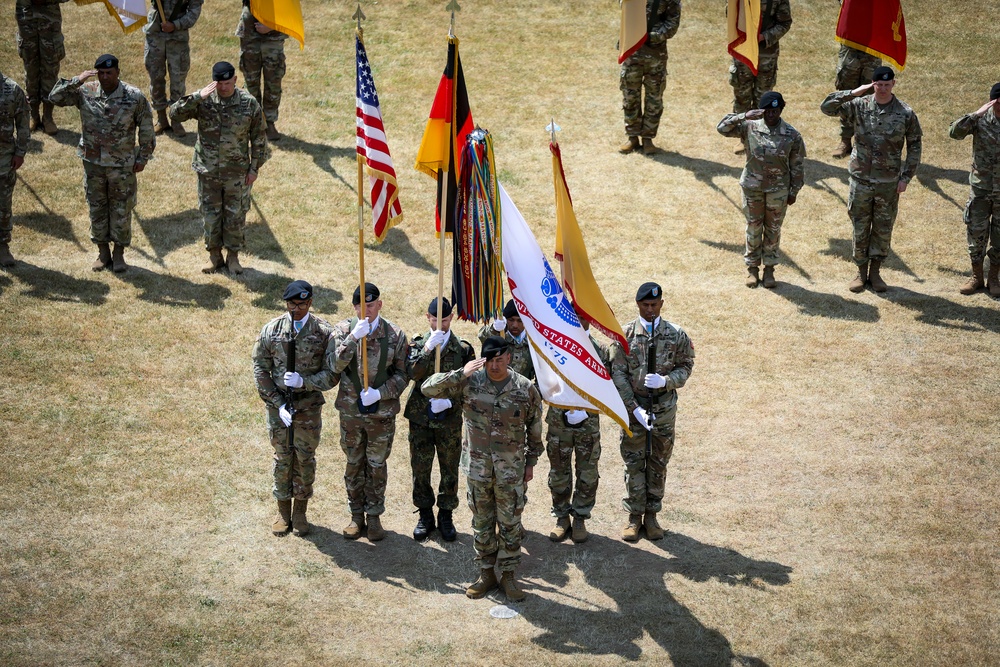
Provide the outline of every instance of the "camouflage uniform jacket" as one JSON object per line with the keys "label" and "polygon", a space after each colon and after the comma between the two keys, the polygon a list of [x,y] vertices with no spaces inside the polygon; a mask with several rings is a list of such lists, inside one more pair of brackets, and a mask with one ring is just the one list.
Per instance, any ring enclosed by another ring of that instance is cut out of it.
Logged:
{"label": "camouflage uniform jacket", "polygon": [[[358,319],[352,318],[340,322],[334,327],[335,349],[332,369],[341,378],[335,405],[343,414],[358,417],[390,418],[396,416],[401,408],[399,399],[409,382],[406,371],[407,337],[397,326],[380,316],[378,326],[363,339],[367,342],[367,358],[370,386],[380,391],[379,409],[371,415],[360,415],[357,408],[359,392],[354,382],[355,377],[359,384],[363,384],[363,377],[359,371],[360,349],[357,340],[350,334]],[[386,348],[385,381],[380,386],[377,381],[379,363],[382,352],[383,338]]]}
{"label": "camouflage uniform jacket", "polygon": [[172,120],[184,121],[197,117],[198,135],[192,166],[197,173],[221,177],[245,174],[249,171],[257,173],[270,156],[264,129],[264,121],[260,105],[251,94],[238,87],[229,98],[221,98],[216,91],[203,99],[199,91],[180,99],[172,105],[170,111]]}
{"label": "camouflage uniform jacket", "polygon": [[276,409],[287,403],[287,389],[283,381],[284,373],[289,370],[287,361],[289,342],[293,334],[295,339],[295,358],[294,371],[299,373],[303,380],[303,386],[293,390],[293,407],[299,411],[320,406],[326,402],[321,392],[331,389],[339,380],[331,368],[333,349],[333,327],[326,321],[312,314],[296,335],[290,316],[286,314],[272,320],[263,327],[254,346],[252,355],[255,383],[260,396],[267,406]]}
{"label": "camouflage uniform jacket", "polygon": [[949,130],[949,135],[954,139],[961,140],[972,133],[973,139],[973,160],[969,181],[972,188],[994,193],[1000,193],[1000,119],[996,115],[996,107],[989,109],[981,118],[969,113],[953,122]]}
{"label": "camouflage uniform jacket", "polygon": [[[647,40],[634,55],[649,58],[661,58],[667,55],[667,40],[674,37],[678,31],[681,14],[681,0],[647,0],[646,5],[647,26],[649,26]],[[652,17],[653,5],[658,2],[657,16]]]}
{"label": "camouflage uniform jacket", "polygon": [[764,43],[760,48],[760,52],[765,54],[777,52],[779,40],[790,30],[792,23],[789,0],[761,0],[761,22],[759,42]]}
{"label": "camouflage uniform jacket", "polygon": [[[576,433],[591,435],[600,434],[600,423],[598,414],[589,413],[586,419],[578,425],[570,426],[564,420],[566,409],[550,406],[545,415],[545,422],[550,428],[566,428],[571,429]],[[598,357],[605,366],[610,371],[609,349],[603,345],[592,336],[588,335],[598,354]]]}
{"label": "camouflage uniform jacket", "polygon": [[288,38],[288,35],[278,30],[272,30],[263,34],[257,32],[255,25],[258,21],[252,14],[249,6],[244,6],[242,12],[235,34],[241,41],[248,42],[264,41],[268,42],[283,41]]}
{"label": "camouflage uniform jacket", "polygon": [[21,88],[11,79],[0,73],[0,173],[7,173],[12,167],[12,158],[16,156],[23,157],[27,151],[30,135],[29,127],[30,123],[29,108],[26,96]]}
{"label": "camouflage uniform jacket", "polygon": [[[436,355],[436,349],[428,352],[423,349],[430,332],[416,336],[410,343],[406,366],[408,377],[414,381],[415,385],[407,401],[404,411],[404,417],[417,425],[433,428],[458,428],[461,423],[461,412],[460,407],[461,391],[456,388],[451,395],[444,397],[452,400],[452,408],[447,411],[447,416],[441,420],[429,420],[427,413],[430,400],[421,393],[420,386],[425,379],[433,373]],[[465,364],[476,358],[475,352],[471,345],[457,336],[455,332],[451,331],[447,341],[441,349],[441,372],[464,369]]]}
{"label": "camouflage uniform jacket", "polygon": [[743,188],[765,192],[787,191],[795,197],[803,185],[804,176],[803,165],[806,154],[804,142],[800,134],[794,127],[782,120],[773,128],[767,125],[764,119],[746,120],[744,113],[726,115],[716,129],[726,137],[741,137],[746,147],[746,163],[739,182]]}
{"label": "camouflage uniform jacket", "polygon": [[[829,95],[820,106],[825,115],[833,116],[837,115],[855,127],[855,143],[848,172],[852,178],[869,185],[886,184],[902,181],[908,183],[914,176],[921,157],[922,133],[917,116],[910,107],[893,96],[892,100],[883,107],[876,102],[873,95],[854,98],[850,91],[837,91]],[[904,143],[906,148],[906,159],[904,164],[902,158]]]}
{"label": "camouflage uniform jacket", "polygon": [[[174,24],[175,32],[189,30],[198,20],[202,10],[203,0],[158,0],[162,3],[163,11],[167,19]],[[143,29],[144,33],[161,33],[160,23],[165,22],[160,18],[156,0],[151,3],[151,9],[148,16],[147,22]]]}
{"label": "camouflage uniform jacket", "polygon": [[[51,102],[59,106],[75,106],[79,108],[81,117],[81,136],[77,154],[85,161],[99,166],[122,168],[132,167],[135,163],[146,164],[152,157],[156,142],[150,105],[140,89],[123,82],[110,94],[106,94],[95,79],[82,84],[77,76],[70,80],[61,79],[53,88],[49,96]],[[136,151],[136,136],[137,132],[139,147]]]}
{"label": "camouflage uniform jacket", "polygon": [[630,349],[627,355],[618,343],[612,343],[612,378],[629,412],[633,412],[638,407],[648,408],[646,401],[648,396],[660,403],[665,401],[671,404],[676,402],[676,390],[685,384],[693,369],[695,353],[693,345],[686,333],[678,326],[661,318],[655,327],[652,338],[656,344],[655,372],[667,377],[666,387],[652,391],[645,387],[644,380],[647,373],[647,358],[650,342],[650,335],[645,329],[641,320],[637,318],[626,326],[624,333]]}
{"label": "camouflage uniform jacket", "polygon": [[534,466],[543,450],[542,437],[541,397],[533,382],[515,372],[510,372],[507,384],[499,392],[483,368],[466,378],[462,369],[444,373],[434,374],[423,383],[421,390],[428,398],[449,397],[456,388],[461,389],[463,422],[462,453],[460,463],[461,471],[472,480],[489,481],[495,477],[494,468],[512,470],[517,477],[522,478],[524,466]]}
{"label": "camouflage uniform jacket", "polygon": [[70,0],[16,0],[15,5],[15,10],[16,20],[19,25],[23,22],[33,21],[38,19],[53,20],[57,21],[61,19],[61,10],[59,5]]}
{"label": "camouflage uniform jacket", "polygon": [[[532,358],[530,352],[530,343],[525,333],[523,341],[519,342],[510,334],[504,330],[502,337],[508,342],[511,359],[509,366],[510,370],[517,372],[530,380],[535,380],[535,375]],[[479,330],[478,336],[481,344],[491,336],[500,336],[491,325],[486,325]]]}

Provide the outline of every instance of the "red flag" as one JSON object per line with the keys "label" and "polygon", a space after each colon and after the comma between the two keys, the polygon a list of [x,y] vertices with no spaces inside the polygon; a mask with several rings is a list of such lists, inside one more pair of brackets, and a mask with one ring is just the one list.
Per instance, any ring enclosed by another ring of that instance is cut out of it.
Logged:
{"label": "red flag", "polygon": [[905,25],[902,11],[901,0],[844,0],[840,12],[836,33],[836,40],[850,47],[870,54],[890,62],[901,70],[905,67],[907,48]]}

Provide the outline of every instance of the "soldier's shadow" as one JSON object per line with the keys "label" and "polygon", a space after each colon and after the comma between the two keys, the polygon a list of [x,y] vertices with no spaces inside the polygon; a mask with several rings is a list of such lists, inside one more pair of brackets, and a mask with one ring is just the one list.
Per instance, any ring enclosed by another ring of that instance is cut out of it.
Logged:
{"label": "soldier's shadow", "polygon": [[312,158],[315,164],[324,171],[342,183],[352,192],[356,192],[355,186],[338,173],[333,164],[333,160],[339,158],[354,158],[357,154],[355,147],[337,147],[324,144],[310,142],[285,134],[279,141],[271,143],[272,150],[279,149],[304,153]]}
{"label": "soldier's shadow", "polygon": [[28,297],[59,302],[82,303],[95,306],[104,304],[110,288],[106,283],[94,280],[81,279],[62,273],[30,264],[19,260],[15,270],[18,278],[29,286],[24,295]]}
{"label": "soldier's shadow", "polygon": [[[1000,333],[1000,310],[994,307],[970,306],[957,303],[940,297],[914,292],[903,287],[890,286],[888,291],[879,295],[887,301],[894,303],[916,312],[916,320],[922,323],[945,328],[966,331],[983,331]],[[978,297],[987,298],[981,295],[966,298],[972,299]]]}
{"label": "soldier's shadow", "polygon": [[779,282],[777,287],[770,291],[786,299],[794,304],[802,315],[871,323],[879,321],[880,315],[878,308],[869,304],[856,302],[839,295],[808,290],[798,286],[783,282]]}
{"label": "soldier's shadow", "polygon": [[199,284],[180,277],[155,273],[144,268],[131,266],[124,274],[114,274],[122,280],[142,290],[138,298],[143,301],[155,304],[190,308],[194,307],[209,310],[221,310],[225,305],[225,301],[232,294],[228,288],[215,284]]}
{"label": "soldier's shadow", "polygon": [[145,236],[151,245],[155,256],[148,258],[161,266],[164,266],[164,259],[170,252],[198,242],[202,237],[202,219],[198,209],[189,209],[185,211],[163,215],[151,218],[142,217],[135,213],[135,217]]}
{"label": "soldier's shadow", "polygon": [[663,150],[650,156],[654,162],[689,171],[700,182],[706,185],[729,201],[737,210],[742,211],[742,204],[731,197],[729,193],[716,184],[716,179],[723,178],[738,180],[742,172],[742,167],[734,167],[718,162],[692,157],[669,151]]}
{"label": "soldier's shadow", "polygon": [[246,246],[251,249],[253,254],[264,259],[277,262],[288,267],[294,266],[283,250],[273,232],[268,220],[259,206],[256,197],[252,195],[251,200],[252,208],[257,216],[257,222],[248,222],[245,229]]}
{"label": "soldier's shadow", "polygon": [[[281,297],[286,287],[294,279],[284,275],[264,272],[252,267],[245,267],[240,282],[250,291],[257,295],[251,303],[256,307],[268,310],[285,310],[285,302]],[[330,313],[337,311],[337,306],[343,298],[343,294],[339,290],[327,288],[321,285],[314,285],[313,305],[312,310],[322,317],[322,313]]]}
{"label": "soldier's shadow", "polygon": [[366,243],[366,249],[389,255],[416,269],[431,272],[436,272],[436,267],[420,254],[414,247],[408,238],[405,232],[394,226],[386,232],[384,240],[380,243]]}
{"label": "soldier's shadow", "polygon": [[[818,254],[840,258],[844,261],[853,264],[853,242],[849,239],[844,239],[830,238],[828,241],[828,248],[823,250],[819,250]],[[918,276],[891,248],[888,256],[883,264],[884,268],[896,270],[901,272],[913,278],[915,282],[922,283],[926,281]]]}
{"label": "soldier's shadow", "polygon": [[804,179],[806,185],[829,194],[838,199],[845,208],[848,203],[842,194],[829,183],[833,181],[839,182],[842,188],[849,185],[849,174],[846,166],[833,165],[806,157],[803,164],[804,172]]}
{"label": "soldier's shadow", "polygon": [[[740,255],[742,257],[745,251],[745,246],[740,244],[720,242],[703,239],[699,239],[699,242],[710,247]],[[808,281],[812,281],[811,275],[800,266],[783,251],[779,249],[780,265],[790,268],[798,273]]]}
{"label": "soldier's shadow", "polygon": [[917,168],[916,179],[921,185],[962,210],[964,210],[964,204],[945,193],[941,186],[942,180],[957,184],[968,184],[969,171],[965,170],[947,169],[926,164],[922,164]]}
{"label": "soldier's shadow", "polygon": [[84,246],[76,236],[71,221],[65,217],[54,212],[46,203],[35,189],[23,177],[19,172],[18,177],[21,186],[31,194],[43,209],[44,213],[35,211],[16,217],[17,223],[40,233],[49,235],[55,238],[72,242],[79,250],[84,250]]}

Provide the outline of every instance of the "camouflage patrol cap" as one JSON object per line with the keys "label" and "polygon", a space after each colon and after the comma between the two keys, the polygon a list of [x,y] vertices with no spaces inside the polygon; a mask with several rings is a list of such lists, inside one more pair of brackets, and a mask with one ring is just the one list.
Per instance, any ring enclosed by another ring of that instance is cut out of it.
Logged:
{"label": "camouflage patrol cap", "polygon": [[[380,298],[380,290],[373,284],[369,282],[365,282],[365,303],[370,303]],[[353,292],[352,303],[354,305],[360,305],[361,297],[360,286]]]}
{"label": "camouflage patrol cap", "polygon": [[520,317],[520,315],[513,299],[510,299],[504,307],[502,312],[504,319],[509,319],[515,317]]}
{"label": "camouflage patrol cap", "polygon": [[119,62],[117,58],[110,54],[103,54],[96,59],[94,66],[95,69],[107,69],[119,67]]}
{"label": "camouflage patrol cap", "polygon": [[769,91],[760,96],[759,109],[778,108],[784,109],[785,105],[785,102],[781,94],[774,91]]}
{"label": "camouflage patrol cap", "polygon": [[304,300],[311,299],[313,294],[313,287],[307,282],[303,280],[297,280],[292,282],[287,286],[282,298],[286,301],[295,299]]}
{"label": "camouflage patrol cap", "polygon": [[[452,306],[447,298],[442,298],[442,317],[447,317],[451,315],[452,311]],[[434,298],[428,306],[427,313],[433,317],[437,317],[438,309],[438,299]]]}
{"label": "camouflage patrol cap", "polygon": [[235,76],[235,67],[228,62],[220,61],[213,66],[212,77],[214,81],[227,81]]}
{"label": "camouflage patrol cap", "polygon": [[894,79],[894,71],[890,68],[886,66],[881,66],[874,69],[872,81],[889,81]]}
{"label": "camouflage patrol cap", "polygon": [[496,336],[490,336],[483,342],[481,350],[484,359],[489,360],[494,358],[508,351],[509,347],[509,343],[503,338]]}
{"label": "camouflage patrol cap", "polygon": [[1000,99],[1000,81],[999,83],[994,84],[990,92],[990,100]]}
{"label": "camouflage patrol cap", "polygon": [[639,287],[635,298],[636,302],[652,299],[658,299],[662,298],[662,288],[657,284],[653,282],[646,282]]}

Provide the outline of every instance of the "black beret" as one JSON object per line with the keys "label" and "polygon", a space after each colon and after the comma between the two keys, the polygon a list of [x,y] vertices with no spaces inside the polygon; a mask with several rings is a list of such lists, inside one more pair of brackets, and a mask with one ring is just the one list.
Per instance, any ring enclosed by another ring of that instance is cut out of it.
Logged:
{"label": "black beret", "polygon": [[509,343],[503,338],[495,336],[490,336],[482,343],[482,356],[487,360],[492,359],[508,351],[509,347]]}
{"label": "black beret", "polygon": [[[380,291],[374,284],[367,282],[365,284],[365,302],[369,303],[380,298]],[[360,286],[353,292],[352,303],[354,305],[360,305]]]}
{"label": "black beret", "polygon": [[885,66],[881,66],[874,69],[872,81],[888,81],[894,79],[894,71],[889,67]]}
{"label": "black beret", "polygon": [[515,303],[513,299],[510,299],[504,307],[502,312],[504,319],[509,319],[515,317],[521,317],[516,307]]}
{"label": "black beret", "polygon": [[119,62],[117,58],[110,54],[103,54],[96,59],[94,66],[95,69],[103,69],[116,68],[119,66]]}
{"label": "black beret", "polygon": [[779,108],[783,109],[785,106],[785,101],[780,93],[773,91],[769,91],[760,96],[759,107],[761,109],[774,108]]}
{"label": "black beret", "polygon": [[227,81],[235,76],[235,69],[233,65],[224,61],[216,63],[213,67],[212,72],[212,77],[214,81]]}
{"label": "black beret", "polygon": [[657,284],[653,282],[648,282],[641,285],[637,291],[635,299],[637,302],[650,299],[658,299],[662,298],[662,288]]}
{"label": "black beret", "polygon": [[[448,317],[452,312],[452,306],[447,298],[442,298],[442,317]],[[438,311],[438,299],[434,298],[428,306],[428,314],[436,318]]]}
{"label": "black beret", "polygon": [[991,89],[990,94],[990,100],[1000,99],[1000,83],[996,83]]}
{"label": "black beret", "polygon": [[295,299],[300,300],[307,300],[312,298],[313,294],[313,288],[309,283],[303,280],[297,280],[290,283],[285,290],[282,298],[287,301]]}

